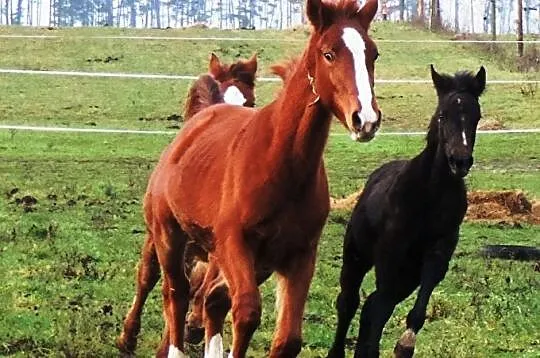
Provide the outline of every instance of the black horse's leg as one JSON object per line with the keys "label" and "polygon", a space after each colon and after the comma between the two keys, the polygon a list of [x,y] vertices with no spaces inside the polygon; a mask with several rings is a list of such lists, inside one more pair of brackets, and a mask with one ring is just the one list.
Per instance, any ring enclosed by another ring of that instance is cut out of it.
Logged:
{"label": "black horse's leg", "polygon": [[[359,291],[363,278],[372,266],[372,261],[370,257],[364,257],[359,255],[352,242],[353,238],[348,229],[343,249],[343,263],[341,271],[340,280],[341,291],[338,296],[336,305],[338,316],[338,323],[334,342],[328,354],[328,358],[341,358],[345,356],[344,348],[346,335],[351,321],[355,314],[358,308],[360,299]],[[370,252],[371,250],[366,249],[365,252]]]}
{"label": "black horse's leg", "polygon": [[390,317],[396,305],[402,299],[394,295],[378,289],[370,295],[363,306],[359,334],[354,358],[370,358],[379,357],[379,342],[381,338],[383,329],[386,323]]}
{"label": "black horse's leg", "polygon": [[446,247],[441,250],[434,250],[427,253],[422,266],[420,288],[414,306],[408,314],[407,319],[407,330],[404,332],[394,348],[394,355],[398,358],[404,358],[413,357],[416,339],[416,335],[423,326],[425,321],[427,306],[432,293],[435,287],[443,280],[448,269],[448,263],[455,247],[452,243],[455,240],[443,241]]}

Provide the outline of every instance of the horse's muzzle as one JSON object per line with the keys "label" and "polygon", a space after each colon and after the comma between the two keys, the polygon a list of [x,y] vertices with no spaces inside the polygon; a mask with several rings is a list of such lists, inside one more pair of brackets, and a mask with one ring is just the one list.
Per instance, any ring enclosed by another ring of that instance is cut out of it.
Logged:
{"label": "horse's muzzle", "polygon": [[373,122],[374,121],[363,121],[359,113],[354,111],[352,120],[353,126],[353,130],[351,133],[351,139],[358,141],[365,142],[369,141],[373,139],[380,126],[382,115],[381,111],[378,111],[377,116],[377,120]]}
{"label": "horse's muzzle", "polygon": [[471,167],[473,163],[473,156],[467,156],[464,157],[460,156],[455,156],[451,155],[448,159],[448,164],[449,162],[450,169],[453,174],[462,178],[468,174]]}

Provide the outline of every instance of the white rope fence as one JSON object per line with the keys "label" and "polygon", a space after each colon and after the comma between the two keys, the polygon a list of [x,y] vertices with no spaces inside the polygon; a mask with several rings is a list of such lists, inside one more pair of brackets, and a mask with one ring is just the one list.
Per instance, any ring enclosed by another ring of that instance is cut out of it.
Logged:
{"label": "white rope fence", "polygon": [[[159,36],[73,36],[51,35],[28,35],[8,34],[6,35],[0,35],[0,38],[9,39],[82,39],[107,40],[134,40],[173,41],[243,41],[247,42],[262,41],[289,42],[305,42],[306,39],[263,38],[239,37],[193,37]],[[520,42],[526,44],[540,44],[540,40],[524,40],[520,41],[516,40],[432,40],[416,40],[398,39],[394,40],[386,39],[376,39],[376,43],[405,43],[409,44],[422,43],[489,43],[514,44]]]}
{"label": "white rope fence", "polygon": [[[38,75],[63,76],[92,77],[100,77],[105,78],[109,77],[118,78],[145,79],[189,80],[195,80],[199,76],[187,75],[148,74],[138,73],[123,73],[101,72],[64,71],[48,70],[32,70],[10,69],[0,69],[0,73],[9,74]],[[412,79],[376,79],[375,82],[381,84],[429,84],[433,82],[430,80]],[[540,83],[540,79],[536,80],[489,80],[487,84],[536,84]],[[279,82],[282,80],[277,77],[258,77],[256,81],[267,82]]]}
{"label": "white rope fence", "polygon": [[[11,125],[0,125],[0,130],[16,130],[38,132],[78,133],[90,133],[113,134],[127,134],[150,135],[176,135],[179,131],[149,130],[114,129],[98,128],[79,128],[59,127],[37,126]],[[529,129],[512,129],[490,130],[478,130],[477,134],[523,134],[540,133],[540,128],[533,128]],[[389,136],[412,136],[425,135],[427,132],[419,131],[415,131],[411,132],[381,132],[376,135]],[[350,136],[346,133],[331,133],[330,136]]]}

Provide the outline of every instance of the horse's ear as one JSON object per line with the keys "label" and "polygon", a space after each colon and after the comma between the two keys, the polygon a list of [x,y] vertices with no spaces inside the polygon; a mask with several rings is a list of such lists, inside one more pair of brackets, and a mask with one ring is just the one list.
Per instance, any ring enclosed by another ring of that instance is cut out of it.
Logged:
{"label": "horse's ear", "polygon": [[478,72],[475,77],[477,83],[476,94],[477,97],[480,97],[484,91],[486,86],[486,71],[483,65]]}
{"label": "horse's ear", "polygon": [[435,69],[432,63],[430,66],[431,70],[431,74],[432,80],[438,94],[446,93],[447,92],[451,89],[452,85],[452,80],[448,76],[440,75]]}
{"label": "horse's ear", "polygon": [[332,20],[332,11],[326,6],[322,0],[307,0],[306,5],[306,14],[309,21],[312,24],[316,31],[320,31],[330,24]]}
{"label": "horse's ear", "polygon": [[378,8],[378,0],[367,0],[366,2],[359,11],[358,14],[360,22],[362,26],[365,30],[369,29],[370,25],[374,18],[377,12]]}
{"label": "horse's ear", "polygon": [[215,53],[212,52],[210,57],[209,68],[209,73],[214,77],[218,77],[222,71],[222,65],[218,57]]}
{"label": "horse's ear", "polygon": [[245,66],[246,70],[252,74],[254,77],[256,73],[258,65],[257,60],[257,53],[254,53],[250,59],[245,62]]}

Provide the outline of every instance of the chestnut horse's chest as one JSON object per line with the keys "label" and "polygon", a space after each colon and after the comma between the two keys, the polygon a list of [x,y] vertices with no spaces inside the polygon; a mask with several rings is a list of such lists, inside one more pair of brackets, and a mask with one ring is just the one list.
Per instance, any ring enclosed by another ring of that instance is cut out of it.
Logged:
{"label": "chestnut horse's chest", "polygon": [[295,257],[312,251],[317,245],[329,211],[329,198],[326,183],[326,177],[316,179],[321,182],[316,184],[312,190],[294,198],[280,206],[280,209],[265,219],[246,229],[245,236],[254,251],[259,267],[266,269],[278,269]]}

